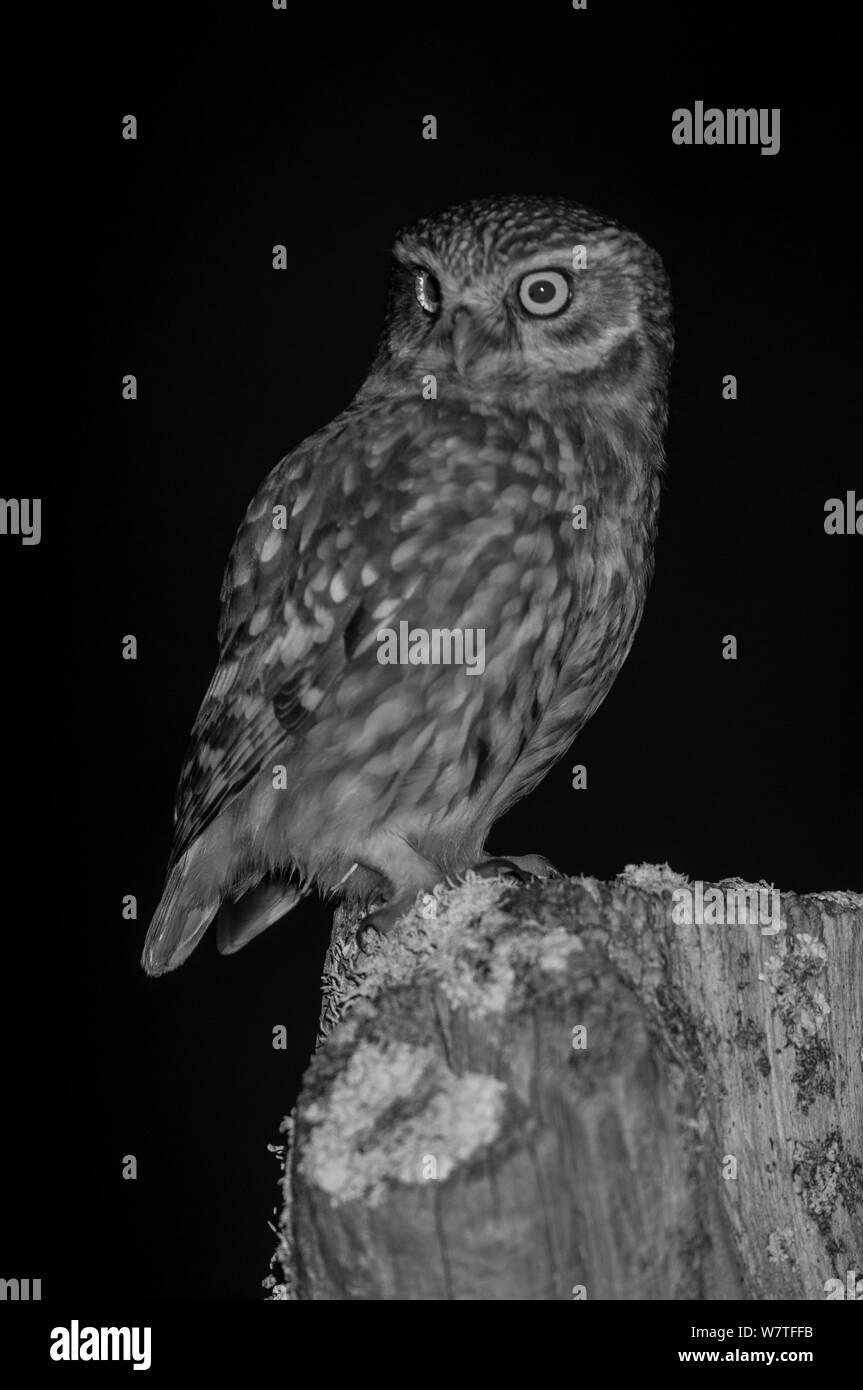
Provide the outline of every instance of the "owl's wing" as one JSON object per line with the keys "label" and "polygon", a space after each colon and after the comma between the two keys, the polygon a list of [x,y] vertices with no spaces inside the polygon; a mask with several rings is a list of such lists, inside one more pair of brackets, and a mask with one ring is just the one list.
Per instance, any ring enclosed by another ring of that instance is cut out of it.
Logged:
{"label": "owl's wing", "polygon": [[[313,713],[320,692],[336,678],[343,659],[340,637],[352,617],[352,605],[335,601],[343,596],[331,581],[338,571],[335,537],[341,518],[324,480],[312,479],[321,448],[338,449],[338,441],[325,431],[307,441],[272,470],[250,506],[235,541],[223,580],[219,630],[220,660],[195,721],[177,795],[172,864],[242,790]],[[311,535],[316,536],[316,549],[309,554],[307,547]],[[329,504],[332,516],[322,525],[322,513]]]}
{"label": "owl's wing", "polygon": [[[322,696],[336,683],[361,644],[366,656],[377,625],[370,614],[382,604],[394,610],[400,605],[402,581],[382,564],[370,571],[370,556],[382,549],[381,531],[394,544],[384,488],[368,496],[370,474],[380,477],[410,449],[422,451],[414,431],[397,418],[370,426],[351,408],[329,426],[308,439],[276,466],[253,499],[235,540],[223,580],[219,629],[220,661],[195,720],[177,794],[171,866],[279,751],[313,721]],[[375,700],[374,680],[368,686],[370,700]],[[372,676],[385,674],[379,665]]]}

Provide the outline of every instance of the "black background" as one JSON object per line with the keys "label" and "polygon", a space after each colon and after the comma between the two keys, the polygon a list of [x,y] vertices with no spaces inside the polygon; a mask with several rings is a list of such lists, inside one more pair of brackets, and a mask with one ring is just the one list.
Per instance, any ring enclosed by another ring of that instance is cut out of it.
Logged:
{"label": "black background", "polygon": [[[76,305],[61,327],[83,381],[57,450],[13,453],[4,472],[3,496],[44,496],[41,546],[0,538],[7,605],[7,883],[3,1031],[6,1065],[3,1276],[42,1277],[44,1289],[171,1299],[258,1299],[274,1241],[277,1165],[272,1153],[313,1045],[329,913],[312,900],[234,959],[219,958],[209,937],[177,975],[147,981],[137,963],[169,850],[174,789],[191,724],[216,660],[217,602],[222,569],[247,503],[274,462],[346,405],[368,368],[382,322],[390,242],[397,227],[468,197],[511,192],[565,195],[619,217],[659,248],[673,281],[677,341],[656,575],[635,647],[615,687],[566,760],[494,829],[492,849],[547,854],[563,871],[611,877],[630,862],[664,862],[705,882],[733,874],[800,892],[860,886],[859,688],[851,682],[851,648],[860,631],[849,589],[861,539],[824,534],[824,501],[863,485],[854,404],[859,310],[851,309],[858,244],[847,213],[855,135],[840,85],[783,84],[772,45],[787,42],[787,19],[766,16],[755,63],[752,20],[729,56],[689,10],[591,5],[431,7],[306,15],[257,6],[120,9],[76,29],[70,112],[43,235],[61,238],[60,280]],[[781,107],[781,151],[672,145],[671,111],[699,99],[716,106]],[[570,790],[572,762],[587,764],[588,791]],[[136,373],[140,399],[121,401],[121,377]],[[45,400],[30,426],[38,443],[53,407]],[[138,662],[120,660],[122,636],[138,636]],[[120,139],[124,114],[138,116],[138,142]],[[740,399],[722,401],[721,377],[736,374]],[[122,920],[121,898],[137,895],[139,921]],[[288,270],[272,271],[273,244],[287,245]],[[138,1181],[121,1180],[125,1154],[138,1156]],[[738,661],[720,658],[726,633],[738,636]],[[289,1049],[273,1050],[272,1028],[288,1025]],[[437,116],[438,140],[421,139],[422,117]]]}

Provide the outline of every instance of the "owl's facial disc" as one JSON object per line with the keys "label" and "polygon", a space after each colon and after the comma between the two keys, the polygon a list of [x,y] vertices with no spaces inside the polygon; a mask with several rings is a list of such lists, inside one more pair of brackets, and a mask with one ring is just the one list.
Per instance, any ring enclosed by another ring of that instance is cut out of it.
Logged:
{"label": "owl's facial disc", "polygon": [[430,237],[408,238],[395,247],[396,272],[388,346],[388,363],[401,372],[406,364],[430,374],[451,372],[479,387],[510,391],[517,380],[555,379],[597,371],[616,352],[621,340],[640,331],[641,315],[630,272],[631,251],[616,232],[579,231],[584,263],[576,268],[573,258],[574,234],[562,229],[540,237],[522,237],[520,245],[505,254],[483,242],[483,255],[466,256],[462,240],[455,246]]}

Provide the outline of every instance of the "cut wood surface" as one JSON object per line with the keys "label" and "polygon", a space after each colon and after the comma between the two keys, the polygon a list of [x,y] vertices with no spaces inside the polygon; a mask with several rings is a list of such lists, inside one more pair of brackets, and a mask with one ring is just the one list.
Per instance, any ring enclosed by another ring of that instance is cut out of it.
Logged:
{"label": "cut wood surface", "polygon": [[863,894],[835,891],[802,897],[736,881],[699,887],[666,867],[643,865],[607,883],[585,878],[515,882],[474,878],[424,897],[385,940],[369,935],[366,953],[357,953],[353,921],[338,913],[325,972],[321,1043],[310,1066],[290,1125],[276,1298],[315,1300],[825,1299],[833,1281],[863,1275]]}

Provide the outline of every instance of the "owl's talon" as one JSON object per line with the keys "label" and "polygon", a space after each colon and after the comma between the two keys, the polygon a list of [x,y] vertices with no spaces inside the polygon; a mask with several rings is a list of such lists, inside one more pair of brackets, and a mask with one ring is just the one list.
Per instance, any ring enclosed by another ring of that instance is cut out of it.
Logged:
{"label": "owl's talon", "polygon": [[547,859],[543,855],[531,854],[522,856],[506,856],[509,860],[520,868],[529,878],[552,879],[564,877],[563,873],[559,870]]}
{"label": "owl's talon", "polygon": [[376,934],[383,940],[391,934],[396,923],[406,910],[403,904],[392,904],[383,906],[367,914],[358,925],[355,937],[358,948],[363,953],[368,954],[367,944],[370,931]]}
{"label": "owl's talon", "polygon": [[382,936],[374,922],[365,920],[359,924],[356,930],[355,938],[358,951],[363,954],[367,953],[368,938],[370,931]]}
{"label": "owl's talon", "polygon": [[471,871],[479,877],[486,878],[502,875],[513,878],[522,883],[528,883],[531,879],[560,878],[564,876],[550,862],[540,855],[493,857],[480,862],[472,867]]}
{"label": "owl's talon", "polygon": [[471,867],[469,871],[481,878],[490,878],[502,876],[513,878],[519,882],[524,883],[528,881],[529,875],[525,873],[515,860],[501,857],[483,860]]}

